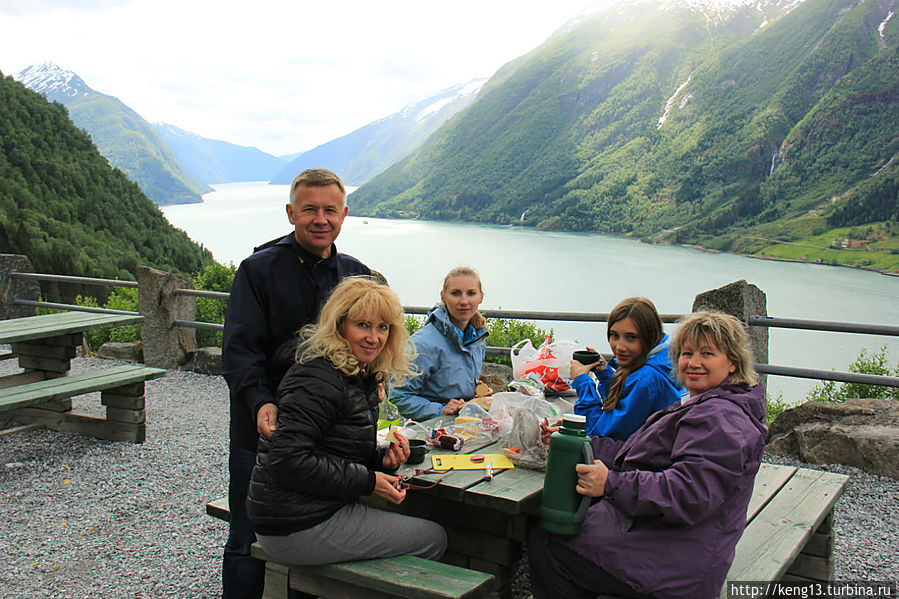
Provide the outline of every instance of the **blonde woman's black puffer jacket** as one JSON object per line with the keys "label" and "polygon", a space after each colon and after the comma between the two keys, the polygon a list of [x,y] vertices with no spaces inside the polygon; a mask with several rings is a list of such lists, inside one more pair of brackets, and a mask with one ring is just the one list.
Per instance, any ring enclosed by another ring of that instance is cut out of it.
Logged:
{"label": "blonde woman's black puffer jacket", "polygon": [[260,440],[257,457],[248,492],[247,511],[257,533],[268,535],[284,535],[309,528],[326,520],[342,507],[372,493],[375,485],[375,470],[380,470],[383,453],[376,449],[376,432],[378,409],[377,383],[374,376],[357,375],[347,376],[333,367],[326,359],[318,358],[307,363],[293,365],[284,376],[278,391],[278,421],[273,440]]}

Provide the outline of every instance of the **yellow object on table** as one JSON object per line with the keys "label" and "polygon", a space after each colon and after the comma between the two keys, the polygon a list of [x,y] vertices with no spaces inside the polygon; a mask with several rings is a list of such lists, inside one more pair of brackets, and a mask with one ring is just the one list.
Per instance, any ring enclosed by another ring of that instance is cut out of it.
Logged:
{"label": "yellow object on table", "polygon": [[[500,469],[514,468],[514,464],[509,458],[502,454],[496,453],[489,454],[465,454],[461,455],[451,454],[431,455],[432,468],[439,471],[446,470],[482,470],[486,469],[489,462],[493,470]],[[476,461],[472,461],[473,456],[482,456],[484,460]]]}

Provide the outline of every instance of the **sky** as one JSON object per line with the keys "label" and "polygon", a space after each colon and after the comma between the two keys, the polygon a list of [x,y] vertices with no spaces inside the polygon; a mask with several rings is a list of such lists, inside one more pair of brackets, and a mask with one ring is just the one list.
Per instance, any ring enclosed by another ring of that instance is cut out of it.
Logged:
{"label": "sky", "polygon": [[455,84],[490,76],[503,64],[535,48],[592,2],[585,0],[456,0],[439,2],[396,0],[241,1],[217,0],[0,0],[0,72],[10,76],[33,64],[52,62],[77,74],[94,90],[118,98],[150,122],[165,122],[205,137],[258,148],[277,156],[304,151],[341,136]]}

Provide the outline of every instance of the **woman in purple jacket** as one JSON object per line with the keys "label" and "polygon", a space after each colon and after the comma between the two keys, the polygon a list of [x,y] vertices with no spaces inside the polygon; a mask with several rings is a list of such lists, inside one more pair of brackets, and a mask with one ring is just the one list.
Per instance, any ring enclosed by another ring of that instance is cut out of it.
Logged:
{"label": "woman in purple jacket", "polygon": [[599,498],[589,509],[580,534],[569,538],[552,535],[538,526],[532,529],[528,544],[532,591],[535,599],[554,597],[595,597],[600,592],[625,597],[712,599],[718,596],[745,524],[746,510],[764,451],[766,435],[764,390],[753,369],[748,337],[740,321],[721,313],[698,312],[683,320],[670,347],[672,362],[677,362],[679,379],[690,395],[653,415],[626,442],[600,436],[593,439],[594,465],[578,465],[577,493]]}

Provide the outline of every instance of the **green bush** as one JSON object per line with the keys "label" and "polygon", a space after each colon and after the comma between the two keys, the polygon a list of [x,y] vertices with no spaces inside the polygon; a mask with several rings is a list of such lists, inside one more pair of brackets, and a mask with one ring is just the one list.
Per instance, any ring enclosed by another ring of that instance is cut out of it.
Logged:
{"label": "green bush", "polygon": [[[209,265],[200,273],[194,276],[192,280],[195,288],[201,290],[224,292],[230,291],[236,272],[236,268],[232,262],[229,266],[214,263]],[[196,321],[223,324],[227,305],[227,300],[197,297],[196,302]],[[199,347],[222,347],[222,332],[210,330],[197,329],[197,342]]]}
{"label": "green bush", "polygon": [[[135,324],[84,332],[84,339],[91,351],[95,351],[103,344],[107,342],[127,342],[141,340],[140,324]],[[103,307],[118,310],[138,312],[138,288],[114,287]],[[75,300],[76,305],[92,307],[100,307],[95,297],[78,295]]]}
{"label": "green bush", "polygon": [[426,317],[418,315],[405,315],[404,324],[407,331],[410,336],[419,329],[425,324]]}
{"label": "green bush", "polygon": [[[874,398],[899,400],[899,388],[855,383],[848,383],[838,384],[832,380],[827,382],[812,389],[807,396],[807,400],[841,402],[851,398]],[[849,368],[850,372],[865,374],[871,374],[889,376],[899,376],[899,363],[891,370],[886,356],[887,346],[885,345],[869,356],[865,348]]]}
{"label": "green bush", "polygon": [[769,394],[766,394],[766,423],[769,424],[775,420],[782,412],[791,406],[784,401],[782,394],[779,393],[775,398]]}

